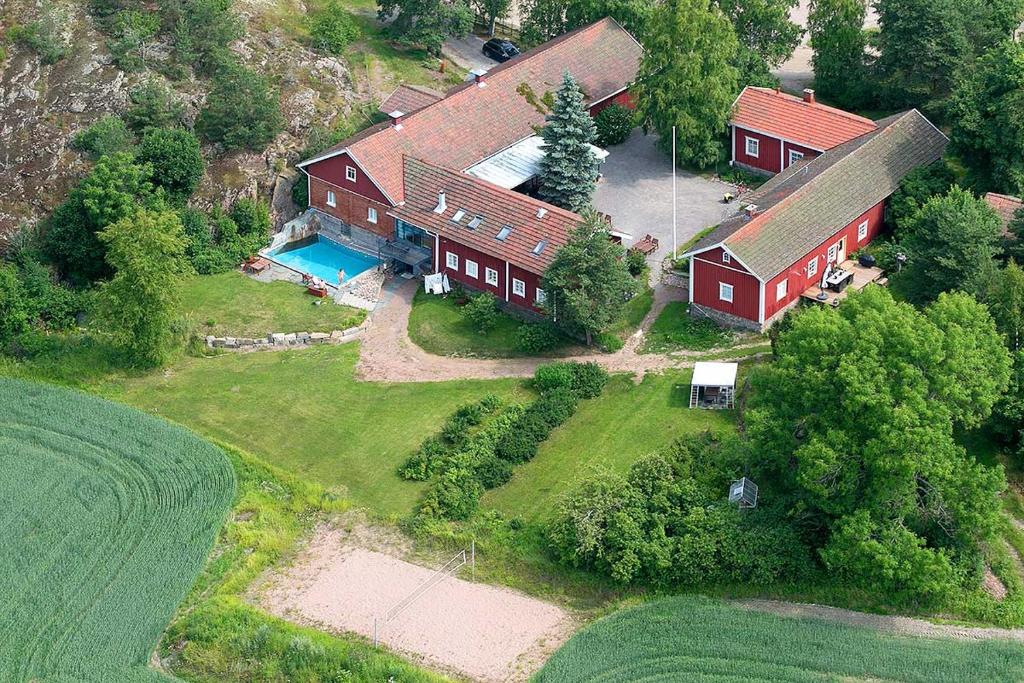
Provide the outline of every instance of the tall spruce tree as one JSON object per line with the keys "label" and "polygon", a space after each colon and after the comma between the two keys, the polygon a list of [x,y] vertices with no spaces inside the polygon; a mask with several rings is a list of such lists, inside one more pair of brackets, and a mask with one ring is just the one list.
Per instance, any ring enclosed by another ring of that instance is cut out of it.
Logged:
{"label": "tall spruce tree", "polygon": [[598,161],[589,145],[596,139],[596,127],[585,106],[583,94],[577,82],[566,72],[551,113],[547,118],[547,124],[541,134],[545,144],[545,154],[540,163],[539,176],[541,197],[551,203],[569,210],[579,212],[589,206],[594,192],[597,177]]}
{"label": "tall spruce tree", "polygon": [[665,0],[655,8],[645,44],[646,48],[634,90],[645,127],[653,128],[660,136],[659,145],[670,151],[672,126],[677,128],[677,148],[681,161],[701,166],[710,166],[724,154],[723,139],[732,104],[739,90],[739,73],[734,64],[739,44],[732,26],[719,7],[704,0]]}

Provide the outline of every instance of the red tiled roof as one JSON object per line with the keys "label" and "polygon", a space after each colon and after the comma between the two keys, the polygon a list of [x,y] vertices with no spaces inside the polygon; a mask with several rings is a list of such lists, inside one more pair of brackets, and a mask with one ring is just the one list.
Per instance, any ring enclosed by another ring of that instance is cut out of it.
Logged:
{"label": "red tiled roof", "polygon": [[486,75],[483,86],[468,82],[454,88],[442,99],[405,117],[400,129],[385,122],[345,140],[318,157],[322,158],[346,150],[396,204],[403,199],[403,156],[419,158],[460,171],[530,135],[545,122],[543,108],[538,101],[548,92],[554,93],[561,84],[564,72],[568,71],[576,78],[590,103],[600,101],[622,90],[635,79],[643,49],[630,34],[611,18],[605,19],[564,35],[491,69]]}
{"label": "red tiled roof", "polygon": [[815,102],[806,102],[801,98],[772,89],[748,86],[742,91],[735,104],[731,122],[735,125],[816,149],[824,151],[876,129],[875,121]]}
{"label": "red tiled roof", "polygon": [[431,104],[443,98],[444,94],[429,88],[421,86],[402,84],[380,104],[378,109],[385,114],[389,114],[397,110],[403,113],[408,114]]}
{"label": "red tiled roof", "polygon": [[[418,159],[406,157],[404,161],[405,201],[391,210],[389,214],[423,229],[431,231],[477,250],[500,258],[533,273],[542,274],[560,248],[565,245],[571,232],[582,219],[578,214],[558,208],[524,194],[503,188],[461,172],[443,168]],[[445,191],[447,209],[441,214],[435,213],[440,191]],[[483,216],[483,221],[473,230],[466,225],[476,215]],[[512,228],[503,241],[496,238],[505,224]],[[457,225],[452,219],[461,208],[466,214]],[[547,242],[539,254],[533,254],[534,250],[543,239]],[[539,208],[545,211],[543,217],[537,217]]]}
{"label": "red tiled roof", "polygon": [[994,209],[1001,219],[1004,229],[1013,218],[1015,213],[1019,210],[1024,209],[1024,201],[1016,197],[990,192],[985,195],[984,199],[988,205]]}

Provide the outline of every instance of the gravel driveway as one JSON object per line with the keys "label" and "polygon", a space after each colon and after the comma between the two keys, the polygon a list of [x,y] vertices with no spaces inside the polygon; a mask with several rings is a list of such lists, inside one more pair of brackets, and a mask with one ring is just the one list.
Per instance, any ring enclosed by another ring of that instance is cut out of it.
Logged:
{"label": "gravel driveway", "polygon": [[[672,172],[670,157],[656,147],[656,134],[645,135],[638,128],[624,144],[609,148],[610,155],[601,167],[602,177],[594,197],[594,205],[597,210],[609,214],[616,229],[631,234],[634,240],[624,242],[627,247],[648,233],[659,239],[660,246],[650,263],[654,265],[672,251]],[[716,224],[733,212],[734,206],[721,203],[722,196],[731,186],[680,170],[676,177],[677,201],[677,241],[680,246],[702,229]]]}
{"label": "gravel driveway", "polygon": [[443,54],[457,65],[467,70],[471,70],[479,68],[489,69],[499,63],[484,55],[481,50],[485,40],[478,36],[470,34],[462,38],[450,38],[443,44]]}

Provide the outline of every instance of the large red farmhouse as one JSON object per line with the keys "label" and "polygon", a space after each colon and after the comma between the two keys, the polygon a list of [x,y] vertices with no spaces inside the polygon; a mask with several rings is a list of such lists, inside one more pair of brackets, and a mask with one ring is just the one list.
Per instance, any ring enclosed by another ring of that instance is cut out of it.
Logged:
{"label": "large red farmhouse", "polygon": [[540,275],[580,217],[515,191],[531,183],[540,149],[537,132],[545,124],[545,99],[559,89],[565,72],[571,73],[581,86],[592,114],[613,103],[631,106],[627,88],[637,75],[642,49],[639,43],[613,19],[605,19],[552,40],[486,72],[473,72],[471,79],[442,95],[421,89],[400,89],[388,98],[388,106],[408,106],[412,111],[392,110],[389,120],[361,132],[298,166],[309,176],[309,203],[312,211],[341,224],[345,230],[373,236],[386,244],[409,243],[430,253],[431,268],[478,290],[490,289],[507,302],[529,308],[544,298],[538,287]]}
{"label": "large red farmhouse", "polygon": [[685,254],[690,258],[690,302],[694,313],[704,314],[726,324],[760,331],[767,327],[807,290],[822,285],[825,274],[844,262],[850,254],[869,243],[882,227],[885,202],[909,171],[939,159],[949,140],[916,109],[881,120],[869,132],[825,152],[813,159],[797,161],[745,199],[745,211],[720,224]]}
{"label": "large red farmhouse", "polygon": [[875,129],[876,123],[869,119],[818,103],[815,99],[813,90],[805,89],[801,98],[773,89],[748,86],[741,93],[734,104],[730,122],[732,163],[753,172],[776,174],[802,159],[809,159]]}

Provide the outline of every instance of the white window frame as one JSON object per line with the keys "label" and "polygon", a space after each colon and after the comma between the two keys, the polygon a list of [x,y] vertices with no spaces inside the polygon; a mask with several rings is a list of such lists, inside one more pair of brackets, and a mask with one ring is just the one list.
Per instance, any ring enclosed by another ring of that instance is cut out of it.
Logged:
{"label": "white window frame", "polygon": [[535,304],[542,305],[546,300],[546,292],[540,288],[535,288]]}
{"label": "white window frame", "polygon": [[805,157],[804,153],[799,151],[790,149],[788,152],[788,164],[791,165],[796,162],[803,159]]}
{"label": "white window frame", "polygon": [[522,298],[526,298],[526,283],[521,280],[516,278],[512,278],[512,290],[513,294]]}
{"label": "white window frame", "polygon": [[326,199],[326,204],[331,207],[336,207],[336,196],[333,190],[327,190]]}
{"label": "white window frame", "polygon": [[726,264],[730,264],[731,262],[731,255],[727,252],[723,251],[722,256],[722,262]]}
{"label": "white window frame", "polygon": [[788,293],[788,278],[777,283],[776,288],[776,300],[779,301],[787,297]]}
{"label": "white window frame", "polygon": [[839,244],[838,242],[832,245],[828,248],[827,255],[828,263],[835,263],[838,256],[838,252]]}
{"label": "white window frame", "polygon": [[357,169],[353,166],[346,166],[346,180],[352,182],[357,182]]}
{"label": "white window frame", "polygon": [[446,254],[446,266],[451,269],[458,271],[459,267],[459,256],[453,252],[447,251]]}
{"label": "white window frame", "polygon": [[497,287],[498,285],[498,272],[494,269],[485,266],[485,280],[486,284]]}
{"label": "white window frame", "polygon": [[374,224],[378,223],[378,214],[376,208],[371,206],[372,207],[368,207],[367,214],[367,221]]}
{"label": "white window frame", "polygon": [[745,152],[748,157],[759,158],[759,139],[745,135]]}
{"label": "white window frame", "polygon": [[722,282],[719,282],[719,300],[732,303],[734,294],[734,286],[730,284]]}
{"label": "white window frame", "polygon": [[860,242],[866,239],[868,235],[869,226],[869,222],[870,221],[866,220],[858,225],[857,234],[857,241]]}
{"label": "white window frame", "polygon": [[479,268],[477,262],[467,258],[464,262],[465,272],[466,275],[475,279],[479,277]]}
{"label": "white window frame", "polygon": [[807,264],[807,276],[808,278],[816,276],[818,269],[818,257],[813,257]]}

